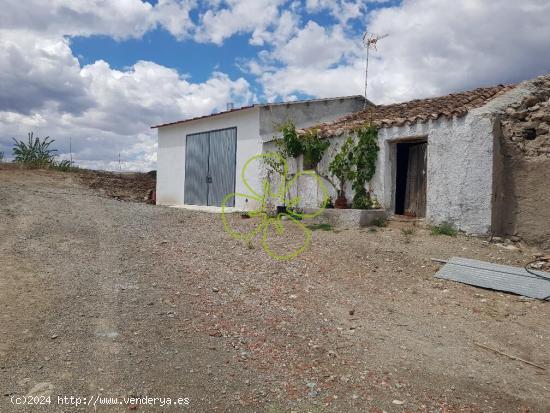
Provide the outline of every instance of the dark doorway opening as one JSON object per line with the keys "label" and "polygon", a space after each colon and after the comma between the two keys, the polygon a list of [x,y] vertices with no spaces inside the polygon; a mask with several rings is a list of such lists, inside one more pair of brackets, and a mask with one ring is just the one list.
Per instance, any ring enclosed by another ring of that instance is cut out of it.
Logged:
{"label": "dark doorway opening", "polygon": [[426,179],[427,157],[427,141],[415,141],[413,142],[396,143],[396,169],[395,202],[395,214],[421,218],[426,216]]}

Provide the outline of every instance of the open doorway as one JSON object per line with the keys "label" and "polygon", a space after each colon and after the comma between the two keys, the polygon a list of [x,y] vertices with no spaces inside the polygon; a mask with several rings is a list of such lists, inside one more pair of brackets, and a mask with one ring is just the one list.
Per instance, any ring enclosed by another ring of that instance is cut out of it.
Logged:
{"label": "open doorway", "polygon": [[421,141],[407,142],[396,143],[396,174],[395,197],[395,214],[421,218],[425,217],[426,213],[426,195],[427,179],[426,175],[427,165],[427,143],[425,139]]}

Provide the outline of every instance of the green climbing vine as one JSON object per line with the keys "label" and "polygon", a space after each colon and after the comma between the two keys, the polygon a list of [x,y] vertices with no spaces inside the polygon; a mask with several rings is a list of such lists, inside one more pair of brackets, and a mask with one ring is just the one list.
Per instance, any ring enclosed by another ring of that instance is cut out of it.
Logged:
{"label": "green climbing vine", "polygon": [[[376,165],[378,157],[379,148],[378,143],[378,131],[376,127],[372,126],[366,126],[356,131],[358,140],[352,151],[354,169],[351,175],[352,190],[354,190],[354,197],[352,203],[353,208],[362,209],[373,208],[373,199],[370,195],[370,183],[376,171]],[[369,189],[365,188],[369,184]]]}
{"label": "green climbing vine", "polygon": [[315,169],[318,164],[322,159],[326,150],[327,150],[330,145],[328,139],[320,138],[317,130],[309,130],[302,136],[303,142],[303,169]]}
{"label": "green climbing vine", "polygon": [[370,195],[370,187],[367,191],[367,186],[372,179],[376,171],[376,165],[379,151],[378,142],[378,132],[376,127],[367,125],[356,130],[357,140],[348,137],[329,165],[329,172],[336,178],[338,185],[336,185],[329,179],[327,179],[334,187],[339,197],[345,197],[344,191],[346,182],[350,182],[354,192],[354,196],[352,202],[352,207],[358,209],[366,209],[378,207],[378,202]]}
{"label": "green climbing vine", "polygon": [[302,141],[297,132],[294,123],[291,121],[289,121],[279,126],[279,131],[281,134],[281,138],[276,141],[278,147],[281,154],[286,159],[290,157],[296,158],[302,154],[304,150],[304,146]]}
{"label": "green climbing vine", "polygon": [[[354,192],[352,203],[352,208],[363,209],[375,208],[379,206],[376,200],[371,196],[370,183],[376,171],[376,165],[379,151],[378,140],[378,131],[376,127],[371,125],[366,125],[354,131],[358,139],[348,138],[330,163],[328,169],[332,177],[336,178],[337,184],[329,177],[317,171],[317,165],[322,159],[330,144],[328,139],[321,138],[317,130],[309,130],[300,136],[297,131],[295,125],[291,120],[279,126],[281,136],[276,142],[281,159],[296,158],[303,154],[303,169],[313,169],[334,187],[339,197],[345,197],[345,183],[349,181]],[[277,170],[279,165],[270,165],[272,170]]]}
{"label": "green climbing vine", "polygon": [[303,163],[304,169],[315,169],[316,165],[321,161],[325,152],[330,145],[329,141],[320,137],[317,130],[308,130],[301,136],[299,136],[294,123],[289,121],[280,126],[281,138],[277,140],[277,143],[280,154],[287,158],[291,157],[296,158],[303,154]]}

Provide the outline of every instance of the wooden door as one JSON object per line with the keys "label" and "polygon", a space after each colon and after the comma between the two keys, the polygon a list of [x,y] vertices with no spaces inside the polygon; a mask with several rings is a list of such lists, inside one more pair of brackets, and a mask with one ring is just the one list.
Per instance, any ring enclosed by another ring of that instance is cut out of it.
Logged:
{"label": "wooden door", "polygon": [[404,211],[405,215],[420,217],[425,217],[426,213],[426,195],[427,179],[426,175],[427,165],[427,143],[412,144],[409,148],[406,189]]}

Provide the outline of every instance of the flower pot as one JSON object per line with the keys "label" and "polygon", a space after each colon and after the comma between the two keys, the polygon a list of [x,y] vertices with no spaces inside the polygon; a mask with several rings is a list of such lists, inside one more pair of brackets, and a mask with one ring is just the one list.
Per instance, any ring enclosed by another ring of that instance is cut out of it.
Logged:
{"label": "flower pot", "polygon": [[340,196],[338,197],[337,197],[334,203],[334,208],[341,209],[347,209],[348,207],[347,200],[345,196]]}

